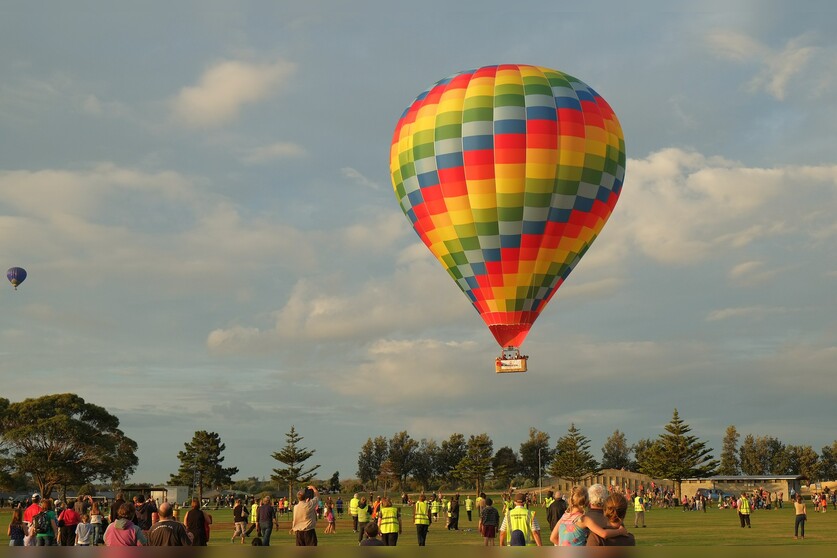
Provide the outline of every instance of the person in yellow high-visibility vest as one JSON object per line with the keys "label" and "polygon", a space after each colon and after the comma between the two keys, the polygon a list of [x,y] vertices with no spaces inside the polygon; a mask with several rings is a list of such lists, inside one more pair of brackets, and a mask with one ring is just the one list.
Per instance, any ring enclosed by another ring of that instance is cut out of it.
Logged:
{"label": "person in yellow high-visibility vest", "polygon": [[747,528],[751,528],[750,519],[750,505],[749,500],[746,493],[742,492],[739,500],[738,501],[738,512],[740,523],[741,528],[745,528],[745,523]]}
{"label": "person in yellow high-visibility vest", "polygon": [[357,533],[358,529],[358,508],[359,500],[358,495],[359,494],[355,493],[349,503],[349,513],[352,519],[353,532]]}
{"label": "person in yellow high-visibility vest", "polygon": [[538,546],[542,546],[540,534],[540,527],[536,519],[534,510],[528,510],[525,506],[525,497],[523,493],[519,493],[514,495],[514,507],[505,514],[503,522],[500,528],[500,546],[526,546],[532,541]]}
{"label": "person in yellow high-visibility vest", "polygon": [[367,499],[364,495],[360,500],[357,507],[358,515],[357,514],[358,522],[358,541],[361,542],[364,537],[364,530],[367,524],[371,522],[372,518],[372,506],[367,501]]}
{"label": "person in yellow high-visibility vest", "polygon": [[416,502],[414,510],[414,523],[416,527],[418,546],[426,546],[426,539],[430,524],[430,515],[429,506],[425,495],[421,494]]}
{"label": "person in yellow high-visibility vest", "polygon": [[430,506],[433,519],[437,521],[439,520],[439,516],[441,505],[440,499],[438,496],[434,496]]}
{"label": "person in yellow high-visibility vest", "polygon": [[645,520],[645,503],[644,499],[641,494],[638,493],[633,499],[635,515],[635,521],[634,528],[639,527],[638,523],[639,523],[641,519],[642,527],[646,527]]}
{"label": "person in yellow high-visibility vest", "polygon": [[388,497],[383,497],[381,503],[378,515],[378,526],[385,546],[396,546],[399,534],[402,532],[402,525],[400,512],[397,508],[393,506],[391,499]]}

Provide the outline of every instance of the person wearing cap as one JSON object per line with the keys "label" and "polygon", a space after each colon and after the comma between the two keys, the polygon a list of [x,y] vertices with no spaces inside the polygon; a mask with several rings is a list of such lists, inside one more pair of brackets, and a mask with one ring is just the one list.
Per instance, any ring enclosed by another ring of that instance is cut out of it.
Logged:
{"label": "person wearing cap", "polygon": [[511,546],[525,546],[529,544],[529,541],[534,541],[537,546],[542,546],[540,534],[540,527],[535,517],[535,511],[526,509],[525,506],[525,496],[522,492],[514,495],[514,507],[506,512],[500,530],[500,546],[510,545]]}
{"label": "person wearing cap", "polygon": [[25,529],[24,546],[35,546],[35,538],[29,535],[31,523],[32,523],[34,516],[40,513],[40,503],[41,497],[39,493],[34,493],[31,498],[32,503],[24,510],[23,519]]}

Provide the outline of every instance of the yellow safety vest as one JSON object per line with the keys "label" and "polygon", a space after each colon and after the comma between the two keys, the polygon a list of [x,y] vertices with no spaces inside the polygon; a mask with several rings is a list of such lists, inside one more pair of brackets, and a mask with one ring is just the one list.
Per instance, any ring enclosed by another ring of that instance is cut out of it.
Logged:
{"label": "yellow safety vest", "polygon": [[747,498],[744,497],[740,499],[740,503],[739,512],[743,515],[749,515],[750,513],[750,509],[749,502]]}
{"label": "yellow safety vest", "polygon": [[547,508],[555,501],[554,498],[553,498],[548,497],[544,498],[544,507]]}
{"label": "yellow safety vest", "polygon": [[415,507],[415,511],[414,515],[415,519],[414,523],[417,525],[430,525],[430,518],[428,514],[428,505],[426,501],[417,501]]}
{"label": "yellow safety vest", "polygon": [[258,521],[258,505],[254,503],[254,504],[251,505],[250,512],[250,523],[257,523]]}
{"label": "yellow safety vest", "polygon": [[528,510],[524,507],[515,507],[508,512],[506,522],[506,545],[511,546],[511,535],[514,531],[519,530],[523,532],[527,545],[532,541],[532,532],[531,527],[532,519],[536,512]]}
{"label": "yellow safety vest", "polygon": [[639,512],[644,511],[644,505],[641,497],[639,496],[638,496],[634,498],[634,508],[635,512]]}
{"label": "yellow safety vest", "polygon": [[438,500],[434,500],[431,505],[431,509],[433,514],[438,514],[440,510],[440,503]]}
{"label": "yellow safety vest", "polygon": [[370,519],[371,515],[371,508],[368,503],[365,507],[358,506],[357,511],[359,525],[361,523],[368,523]]}
{"label": "yellow safety vest", "polygon": [[394,507],[382,507],[379,512],[380,522],[380,530],[381,534],[397,533],[399,531],[398,520],[398,510]]}
{"label": "yellow safety vest", "polygon": [[351,516],[353,516],[358,515],[358,511],[359,499],[355,498],[350,499],[349,508],[349,512]]}
{"label": "yellow safety vest", "polygon": [[472,511],[473,509],[473,501],[469,498],[468,497],[465,501],[465,507],[466,511]]}

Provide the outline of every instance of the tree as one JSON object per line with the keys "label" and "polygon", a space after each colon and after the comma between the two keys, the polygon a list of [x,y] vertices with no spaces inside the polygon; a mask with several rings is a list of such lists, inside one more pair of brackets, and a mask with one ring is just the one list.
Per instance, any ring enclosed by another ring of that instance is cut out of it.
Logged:
{"label": "tree", "polygon": [[631,447],[628,445],[625,434],[617,429],[613,433],[606,441],[602,449],[602,458],[601,469],[629,469],[631,465]]}
{"label": "tree", "polygon": [[634,459],[629,469],[634,472],[643,472],[648,469],[650,460],[651,460],[655,442],[650,439],[645,438],[639,440],[631,447],[634,454]]}
{"label": "tree", "polygon": [[820,457],[820,478],[824,480],[830,480],[837,479],[837,440],[834,440],[830,446],[825,446],[821,448]]}
{"label": "tree", "polygon": [[413,456],[418,446],[418,442],[411,438],[405,430],[396,434],[389,440],[388,451],[388,460],[391,464],[393,473],[397,479],[399,484],[399,489],[403,491],[408,475],[411,473],[413,465]]}
{"label": "tree", "polygon": [[286,436],[286,445],[281,451],[272,453],[272,457],[288,467],[274,469],[271,479],[279,484],[279,486],[287,485],[289,498],[293,500],[293,491],[294,485],[308,483],[313,479],[314,473],[321,465],[315,465],[306,469],[303,464],[314,455],[315,451],[297,446],[304,438],[297,433],[293,424]]}
{"label": "tree", "polygon": [[719,463],[711,458],[712,448],[707,448],[705,442],[699,441],[697,437],[688,434],[692,430],[680,417],[675,407],[672,419],[665,427],[666,433],[660,435],[651,452],[651,457],[656,463],[649,468],[653,471],[659,473],[659,477],[670,479],[675,482],[675,494],[679,499],[682,480],[686,478],[699,477],[705,477],[711,475]]}
{"label": "tree", "polygon": [[557,441],[553,459],[548,473],[555,477],[570,480],[573,485],[579,484],[583,479],[595,474],[598,470],[598,463],[593,457],[589,450],[590,442],[572,423],[568,430],[568,433]]}
{"label": "tree", "polygon": [[341,488],[341,485],[339,477],[339,471],[335,471],[335,472],[331,477],[328,484],[328,489],[333,492],[339,492]]}
{"label": "tree", "polygon": [[744,439],[739,450],[740,462],[740,467],[743,474],[748,475],[761,475],[765,474],[764,460],[760,454],[755,438],[752,434],[747,434]]}
{"label": "tree", "polygon": [[477,436],[471,435],[466,446],[466,453],[455,469],[455,475],[464,481],[474,483],[477,495],[483,491],[485,480],[490,472],[493,453],[493,442],[486,432]]}
{"label": "tree", "polygon": [[810,445],[801,446],[793,445],[789,445],[787,449],[789,458],[791,474],[797,474],[802,475],[813,481],[820,479],[819,464],[819,457]]}
{"label": "tree", "polygon": [[363,484],[374,483],[377,489],[377,480],[381,466],[388,456],[388,442],[386,438],[382,436],[377,436],[374,440],[370,437],[362,447],[358,457],[358,478]]}
{"label": "tree", "polygon": [[510,488],[512,480],[519,472],[520,468],[519,458],[512,448],[505,446],[499,449],[492,460],[492,469],[494,479],[505,489]]}
{"label": "tree", "polygon": [[740,474],[740,463],[738,451],[738,443],[740,436],[734,424],[727,427],[723,441],[718,472],[719,475],[732,476]]}
{"label": "tree", "polygon": [[453,479],[453,471],[460,461],[464,458],[466,451],[466,443],[464,435],[459,433],[455,433],[450,436],[448,440],[442,441],[434,466],[436,476],[439,480],[442,486],[448,485]]}
{"label": "tree", "polygon": [[430,440],[422,439],[414,454],[413,460],[412,477],[420,490],[427,490],[434,475],[434,464],[439,448],[434,440]]}
{"label": "tree", "polygon": [[225,449],[225,444],[221,443],[220,435],[214,432],[196,431],[191,441],[184,444],[184,450],[179,452],[177,457],[180,461],[178,472],[170,475],[170,483],[177,485],[194,486],[198,497],[202,499],[204,487],[217,488],[232,484],[232,476],[239,472],[236,467],[225,468],[222,464],[225,458],[221,455]]}
{"label": "tree", "polygon": [[547,433],[540,431],[533,427],[529,428],[529,439],[521,444],[519,451],[520,467],[520,474],[525,478],[537,483],[541,473],[541,469],[546,469],[549,465],[552,459],[552,453],[550,449],[550,437]]}
{"label": "tree", "polygon": [[102,407],[87,402],[76,394],[55,394],[13,403],[0,398],[0,439],[7,452],[7,464],[13,471],[29,473],[43,496],[48,497],[57,485],[81,485],[95,480],[112,481],[117,476],[130,476],[139,462],[136,456],[137,444],[119,429],[119,420]]}

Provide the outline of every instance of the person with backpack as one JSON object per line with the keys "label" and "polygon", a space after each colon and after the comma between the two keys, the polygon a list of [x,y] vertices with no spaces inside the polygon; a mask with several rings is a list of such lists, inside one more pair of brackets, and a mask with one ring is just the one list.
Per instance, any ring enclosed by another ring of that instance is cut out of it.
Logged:
{"label": "person with backpack", "polygon": [[59,531],[57,517],[55,513],[52,509],[52,502],[47,498],[41,501],[40,506],[40,512],[34,516],[31,524],[31,528],[34,532],[35,538],[35,546],[52,546],[56,545],[56,536]]}

